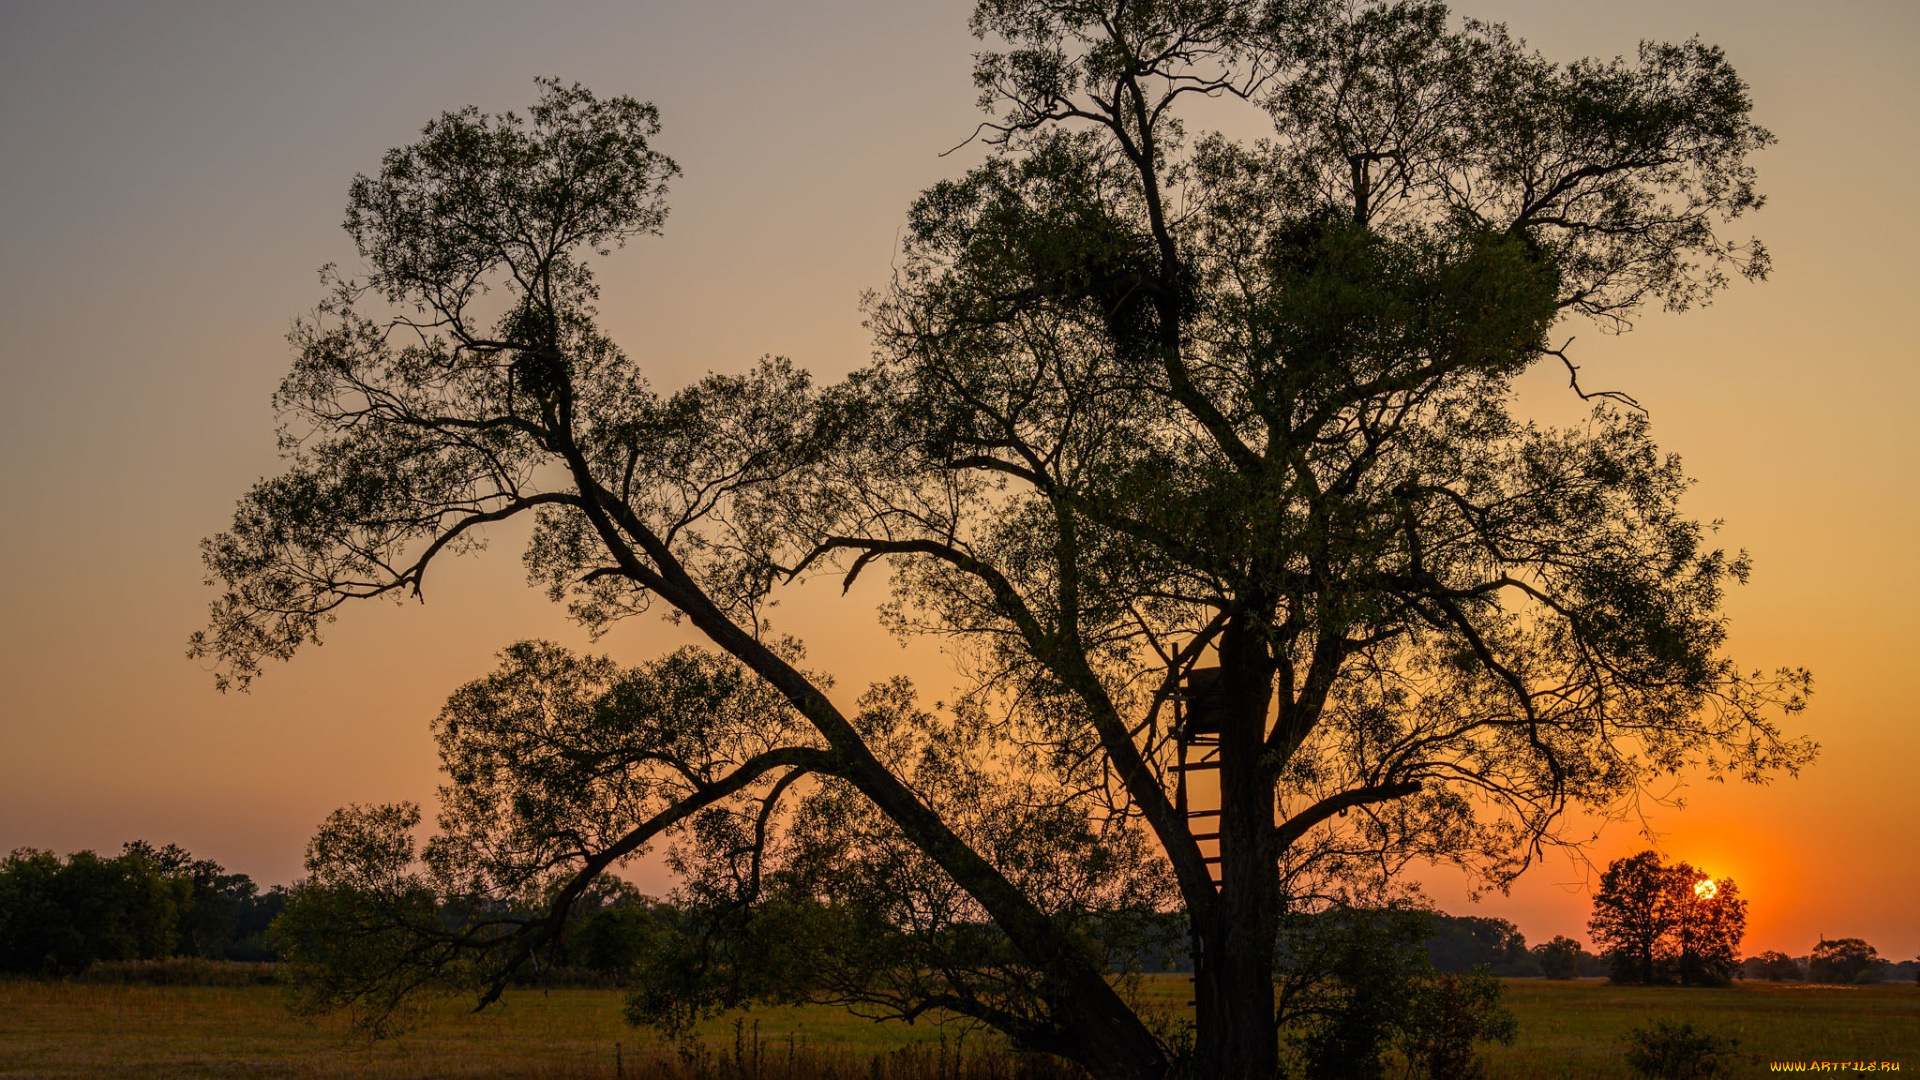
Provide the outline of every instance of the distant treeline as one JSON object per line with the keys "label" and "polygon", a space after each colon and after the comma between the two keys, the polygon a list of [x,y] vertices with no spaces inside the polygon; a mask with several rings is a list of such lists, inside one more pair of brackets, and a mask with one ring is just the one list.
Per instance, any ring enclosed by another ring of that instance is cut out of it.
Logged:
{"label": "distant treeline", "polygon": [[[1487,917],[1453,916],[1438,912],[1414,912],[1411,917],[1416,923],[1424,919],[1425,952],[1433,970],[1445,974],[1467,974],[1481,967],[1499,977],[1536,977],[1569,978],[1607,975],[1606,959],[1587,952],[1581,944],[1563,936],[1530,948],[1522,932],[1509,920]],[[1183,949],[1170,954],[1157,952],[1144,957],[1140,967],[1147,971],[1192,972],[1192,962]],[[1300,916],[1308,923],[1319,916]]]}
{"label": "distant treeline", "polygon": [[262,892],[247,874],[230,873],[212,860],[196,859],[176,846],[133,842],[112,858],[81,850],[63,859],[48,851],[17,849],[0,864],[0,971],[36,975],[75,975],[98,963],[187,957],[211,960],[258,961],[277,959],[266,932],[285,904],[288,891],[279,885]]}
{"label": "distant treeline", "polygon": [[[281,959],[270,928],[294,893],[284,885],[261,890],[251,878],[171,845],[160,847],[136,841],[111,858],[82,850],[64,858],[36,849],[17,849],[0,864],[0,972],[35,975],[74,975],[100,964],[180,958],[249,962]],[[544,954],[544,981],[621,984],[655,935],[681,920],[673,906],[644,896],[624,882],[608,881],[590,892],[573,913],[568,932]],[[1435,973],[1465,974],[1482,969],[1496,976],[1564,978],[1605,976],[1609,963],[1564,935],[1531,947],[1517,927],[1506,919],[1418,912],[1410,925]],[[1745,959],[1739,974],[1746,979],[1846,984],[1913,980],[1920,976],[1920,961],[1891,962],[1860,938],[1822,940],[1807,957],[1770,952]],[[1170,921],[1167,934],[1148,936],[1164,944],[1129,965],[1148,972],[1191,972],[1191,961]]]}
{"label": "distant treeline", "polygon": [[1880,957],[1876,948],[1860,938],[1821,939],[1808,956],[1792,957],[1775,950],[1746,958],[1741,969],[1743,978],[1779,982],[1807,982],[1842,985],[1902,981],[1920,981],[1920,958],[1896,962]]}

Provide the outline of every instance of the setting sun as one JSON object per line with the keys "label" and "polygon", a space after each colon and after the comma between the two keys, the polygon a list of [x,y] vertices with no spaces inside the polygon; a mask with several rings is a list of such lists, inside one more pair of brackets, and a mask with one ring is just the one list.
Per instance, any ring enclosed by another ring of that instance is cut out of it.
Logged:
{"label": "setting sun", "polygon": [[1717,895],[1718,887],[1715,881],[1710,878],[1705,878],[1696,883],[1694,890],[1697,896],[1703,899],[1712,899]]}

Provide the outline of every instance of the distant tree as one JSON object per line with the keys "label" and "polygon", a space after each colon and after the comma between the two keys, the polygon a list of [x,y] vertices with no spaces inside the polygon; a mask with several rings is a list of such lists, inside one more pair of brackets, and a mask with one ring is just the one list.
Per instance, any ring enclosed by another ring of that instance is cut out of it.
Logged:
{"label": "distant tree", "polygon": [[1650,984],[1666,980],[1671,932],[1675,918],[1672,908],[1677,898],[1673,877],[1656,852],[1648,851],[1613,861],[1601,877],[1589,925],[1589,935],[1607,959],[1613,981]]}
{"label": "distant tree", "polygon": [[1859,938],[1846,938],[1829,940],[1823,938],[1815,947],[1809,958],[1808,977],[1811,982],[1829,984],[1849,984],[1878,982],[1880,959],[1875,948]]}
{"label": "distant tree", "polygon": [[1535,958],[1529,950],[1524,936],[1512,922],[1504,919],[1481,917],[1465,917],[1436,914],[1434,918],[1434,932],[1428,943],[1429,956],[1435,968],[1441,972],[1467,973],[1477,966],[1485,966],[1497,975],[1513,977],[1537,974]]}
{"label": "distant tree", "polygon": [[1602,876],[1589,925],[1590,937],[1601,947],[1614,981],[1652,984],[1678,981],[1686,985],[1720,985],[1731,979],[1739,967],[1738,947],[1745,930],[1746,906],[1732,878],[1709,879],[1685,862],[1667,865],[1656,852],[1648,851],[1613,861]]}
{"label": "distant tree", "polygon": [[236,875],[240,880],[230,893],[237,906],[233,919],[233,932],[226,953],[228,959],[239,961],[267,961],[281,959],[270,941],[269,929],[283,911],[290,892],[286,886],[274,885],[263,892],[245,875]]}
{"label": "distant tree", "polygon": [[660,933],[659,916],[647,909],[638,907],[608,907],[592,913],[583,919],[576,935],[580,964],[588,969],[617,978],[630,975]]}
{"label": "distant tree", "polygon": [[1542,972],[1546,978],[1560,980],[1576,978],[1580,973],[1581,960],[1586,951],[1580,942],[1565,936],[1556,936],[1548,942],[1534,948]]}
{"label": "distant tree", "polygon": [[1807,977],[1807,973],[1800,968],[1800,962],[1785,953],[1770,951],[1748,957],[1745,965],[1748,979],[1762,979],[1768,982],[1798,982]]}
{"label": "distant tree", "polygon": [[176,845],[157,847],[145,841],[135,841],[124,845],[123,852],[148,861],[162,876],[186,882],[189,888],[177,920],[175,952],[179,955],[217,959],[224,958],[232,940],[239,909],[239,894],[251,894],[254,890],[251,880],[242,875],[228,875],[223,867],[211,860],[197,859]]}
{"label": "distant tree", "polygon": [[[618,692],[628,670],[578,656],[503,663],[501,700],[562,703],[447,732],[451,809],[419,868],[391,867],[387,811],[329,824],[368,830],[366,842],[325,843],[298,947],[314,962],[377,965],[323,976],[337,1004],[384,1011],[419,989],[495,991],[561,936],[588,882],[671,831],[725,953],[748,955],[762,913],[844,919],[867,936],[822,936],[806,970],[877,975],[846,990],[875,1012],[914,1016],[937,1003],[1110,1077],[1148,1080],[1188,1066],[1222,1080],[1272,1076],[1278,1055],[1273,960],[1281,913],[1429,858],[1509,881],[1577,806],[1604,812],[1691,763],[1752,778],[1808,760],[1777,719],[1801,707],[1804,672],[1755,676],[1726,658],[1722,593],[1748,569],[1679,505],[1690,483],[1630,400],[1581,388],[1562,336],[1570,319],[1621,329],[1647,307],[1687,308],[1768,262],[1731,224],[1761,203],[1750,158],[1770,141],[1727,57],[1706,43],[1645,44],[1633,58],[1553,64],[1498,26],[1455,20],[1440,3],[982,0],[973,12],[986,160],[910,207],[896,276],[870,306],[875,362],[828,389],[779,361],[660,395],[598,327],[591,257],[661,229],[673,163],[654,148],[653,108],[548,82],[527,116],[448,113],[350,187],[347,222],[367,277],[333,277],[277,397],[288,456],[204,550],[220,594],[195,648],[233,685],[303,648],[351,600],[418,595],[440,557],[478,549],[488,526],[531,518],[530,573],[594,632],[650,609],[682,618],[718,652],[674,661],[754,684],[778,700],[745,723],[673,715]],[[892,574],[891,628],[939,636],[966,656],[969,684],[945,706],[927,709],[901,681],[840,692],[767,622],[780,585],[818,575],[850,584],[868,569]],[[1184,915],[1195,959],[1196,1061],[1179,1064],[1110,980],[1108,931],[1170,908]],[[1186,811],[1174,714],[1206,721],[1222,804],[1204,824]],[[360,912],[342,886],[364,876],[411,934],[325,946],[322,912]],[[1594,413],[1565,429],[1534,423],[1517,388],[1541,364],[1561,365]],[[1181,114],[1205,97],[1269,132],[1242,143]],[[507,913],[486,931],[447,936],[431,917],[447,911]]]}
{"label": "distant tree", "polygon": [[1725,985],[1739,970],[1739,948],[1746,926],[1746,902],[1740,898],[1737,883],[1731,878],[1712,879],[1683,862],[1670,868],[1677,896],[1672,906],[1674,922],[1672,932],[1675,975],[1683,985]]}

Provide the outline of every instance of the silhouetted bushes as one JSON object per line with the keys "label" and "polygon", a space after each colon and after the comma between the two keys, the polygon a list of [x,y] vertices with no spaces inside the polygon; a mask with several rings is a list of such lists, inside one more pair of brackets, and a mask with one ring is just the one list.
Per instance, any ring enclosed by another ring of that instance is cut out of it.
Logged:
{"label": "silhouetted bushes", "polygon": [[1673,1024],[1659,1020],[1649,1027],[1630,1029],[1626,1038],[1628,1045],[1624,1060],[1640,1080],[1707,1080],[1728,1074],[1737,1046],[1736,1042],[1696,1028],[1690,1023]]}
{"label": "silhouetted bushes", "polygon": [[[1481,1073],[1475,1044],[1494,1041],[1510,1043],[1516,1035],[1515,1019],[1501,1004],[1502,984],[1486,965],[1465,973],[1438,971],[1428,952],[1440,916],[1424,910],[1396,906],[1376,909],[1340,908],[1284,920],[1276,962],[1281,1020],[1291,1053],[1308,1076],[1328,1080],[1379,1080],[1387,1074],[1387,1054],[1397,1050],[1406,1061],[1409,1076],[1469,1080]],[[1525,943],[1507,923],[1497,940],[1525,955]]]}

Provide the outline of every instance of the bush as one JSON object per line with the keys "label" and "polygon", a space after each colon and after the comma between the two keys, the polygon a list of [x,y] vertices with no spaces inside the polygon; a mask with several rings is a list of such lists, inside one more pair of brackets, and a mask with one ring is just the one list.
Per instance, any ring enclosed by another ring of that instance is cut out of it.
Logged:
{"label": "bush", "polygon": [[1633,1028],[1626,1036],[1629,1046],[1624,1059],[1635,1076],[1647,1080],[1709,1080],[1726,1074],[1738,1043],[1695,1028],[1691,1023],[1670,1024],[1660,1020],[1649,1028]]}
{"label": "bush", "polygon": [[1476,1080],[1483,1075],[1483,1065],[1476,1056],[1475,1043],[1489,1040],[1511,1045],[1517,1032],[1517,1021],[1500,1003],[1502,984],[1484,967],[1468,975],[1442,973],[1417,985],[1403,1027],[1401,1047],[1416,1073],[1437,1080]]}
{"label": "bush", "polygon": [[1432,917],[1427,911],[1404,907],[1374,909],[1338,907],[1319,914],[1292,916],[1284,923],[1280,944],[1280,1007],[1284,1025],[1292,1029],[1290,1039],[1309,1076],[1331,1080],[1374,1080],[1385,1075],[1384,1057],[1403,1025],[1418,982],[1433,973],[1425,945],[1432,935]]}
{"label": "bush", "polygon": [[1428,911],[1393,905],[1382,909],[1336,908],[1313,915],[1292,916],[1284,922],[1278,961],[1281,1018],[1296,1064],[1316,1080],[1376,1080],[1387,1075],[1387,1054],[1397,1048],[1406,1058],[1410,1074],[1446,1080],[1468,1080],[1481,1074],[1475,1044],[1488,1041],[1512,1042],[1518,1025],[1500,1002],[1503,986],[1486,964],[1466,973],[1436,971],[1427,952],[1433,924]]}

